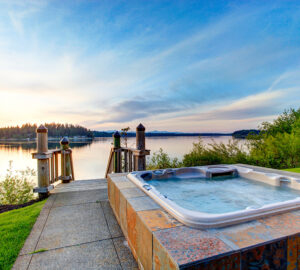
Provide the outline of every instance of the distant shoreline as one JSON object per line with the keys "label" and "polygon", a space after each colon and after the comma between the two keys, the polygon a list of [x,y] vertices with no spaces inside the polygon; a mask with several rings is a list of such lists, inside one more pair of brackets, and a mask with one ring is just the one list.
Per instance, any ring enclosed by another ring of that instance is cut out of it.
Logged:
{"label": "distant shoreline", "polygon": [[[259,130],[241,130],[231,133],[195,133],[173,132],[146,132],[145,135],[147,137],[188,137],[228,137],[230,136],[237,139],[244,139],[250,134],[259,134]],[[101,131],[94,131],[93,137],[83,136],[78,136],[68,137],[70,142],[74,143],[79,142],[91,142],[98,138],[111,138],[114,133],[113,131],[107,132]],[[0,143],[3,142],[12,142],[10,143],[17,142],[22,142],[35,143],[36,138],[14,138],[10,139],[0,139]],[[48,140],[51,144],[51,142],[55,143],[60,141],[62,137],[49,137]],[[129,132],[126,136],[129,138],[136,137],[136,132]],[[122,137],[125,137],[125,135],[121,134]]]}
{"label": "distant shoreline", "polygon": [[[229,134],[225,133],[146,133],[145,136],[148,137],[195,137],[199,136],[204,137],[215,137],[228,136],[232,136],[232,133]],[[75,138],[73,137],[69,137],[70,142],[90,142],[98,138],[107,138],[112,137],[113,133],[108,133],[102,136],[95,136],[94,138],[86,137]],[[17,139],[13,138],[15,139],[0,139],[0,143],[10,142],[11,143],[17,143],[22,142],[34,143],[36,142],[36,138],[23,138]],[[48,141],[53,143],[58,142],[62,139],[60,138],[56,138],[50,137],[52,138],[48,138]],[[136,134],[130,133],[131,134],[127,134],[127,137],[136,137]]]}
{"label": "distant shoreline", "polygon": [[[234,134],[232,133],[193,133],[175,132],[146,132],[145,135],[147,137],[182,137],[201,136],[205,137],[210,136],[216,136],[214,137],[221,136],[231,136]],[[100,137],[110,137],[115,133],[113,132],[95,132],[94,135],[95,138]],[[128,134],[127,132],[127,137],[136,137],[136,133],[134,132],[129,132]]]}

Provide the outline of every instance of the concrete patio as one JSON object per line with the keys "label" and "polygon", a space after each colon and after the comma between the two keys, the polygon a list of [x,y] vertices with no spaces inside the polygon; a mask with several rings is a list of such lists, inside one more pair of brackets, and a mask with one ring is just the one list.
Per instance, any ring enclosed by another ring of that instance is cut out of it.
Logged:
{"label": "concrete patio", "polygon": [[42,269],[136,269],[138,268],[116,219],[109,204],[107,194],[107,184],[106,179],[98,179],[96,180],[87,180],[75,181],[68,184],[60,184],[56,186],[41,212],[14,265],[13,269]]}

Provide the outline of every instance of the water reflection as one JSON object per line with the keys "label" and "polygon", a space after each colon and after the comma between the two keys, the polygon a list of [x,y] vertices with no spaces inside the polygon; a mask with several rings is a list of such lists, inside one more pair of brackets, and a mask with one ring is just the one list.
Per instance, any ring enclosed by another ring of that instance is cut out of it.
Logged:
{"label": "water reflection", "polygon": [[[73,151],[75,173],[76,179],[87,179],[100,178],[104,177],[106,167],[109,153],[112,142],[112,138],[97,138],[96,140],[84,142],[74,142],[70,144]],[[12,166],[16,169],[25,169],[26,167],[30,167],[36,169],[36,160],[32,159],[31,155],[36,149],[36,142],[0,142],[0,179],[4,176],[10,160],[14,161]],[[198,141],[198,137],[151,137],[146,139],[146,148],[151,150],[151,154],[159,150],[159,148],[163,148],[172,158],[177,157],[181,159],[185,153],[187,153],[193,148],[193,143]],[[209,143],[213,140],[217,142],[227,142],[231,137],[222,136],[224,137],[203,137],[203,143]],[[59,148],[59,142],[49,142],[49,149]],[[135,147],[135,138],[128,138],[128,147]]]}
{"label": "water reflection", "polygon": [[[24,151],[28,151],[33,152],[36,150],[36,143],[34,142],[5,142],[1,143],[0,141],[0,148],[1,150],[14,151],[21,149]],[[70,143],[70,147],[74,149],[78,148],[85,147],[93,143],[92,141],[87,141],[85,142],[72,142]],[[48,144],[48,148],[51,149],[55,149],[60,148],[60,146],[59,142],[49,142]]]}

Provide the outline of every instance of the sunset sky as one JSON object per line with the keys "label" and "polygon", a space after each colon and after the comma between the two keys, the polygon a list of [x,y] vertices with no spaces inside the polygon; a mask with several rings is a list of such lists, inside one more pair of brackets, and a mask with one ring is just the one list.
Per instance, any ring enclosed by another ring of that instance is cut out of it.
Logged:
{"label": "sunset sky", "polygon": [[133,128],[141,121],[149,130],[159,130],[201,132],[226,132],[244,128],[254,128],[263,121],[271,120],[287,108],[300,106],[300,1],[190,1],[186,0],[178,1],[87,1],[30,1],[0,0],[0,127],[25,123],[58,122],[79,124],[97,130],[119,129],[126,126]]}

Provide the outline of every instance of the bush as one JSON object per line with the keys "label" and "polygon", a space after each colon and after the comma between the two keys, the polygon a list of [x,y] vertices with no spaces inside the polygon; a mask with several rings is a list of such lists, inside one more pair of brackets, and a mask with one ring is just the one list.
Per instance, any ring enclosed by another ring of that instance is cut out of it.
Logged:
{"label": "bush", "polygon": [[255,165],[268,167],[273,168],[281,169],[286,168],[294,168],[300,166],[300,124],[298,124],[300,119],[291,127],[291,133],[286,132],[280,133],[266,133],[261,136],[257,138],[251,136],[248,140],[250,145],[250,163]]}
{"label": "bush", "polygon": [[299,122],[300,116],[300,107],[298,110],[292,109],[286,110],[280,115],[272,122],[263,122],[261,126],[260,127],[261,132],[262,130],[262,134],[266,134],[268,136],[273,136],[279,133],[286,133],[291,134],[296,123]]}
{"label": "bush", "polygon": [[200,138],[198,143],[193,143],[193,148],[189,153],[185,155],[182,162],[177,159],[172,159],[161,149],[153,155],[151,161],[148,165],[148,169],[160,169],[167,168],[196,166],[220,164],[230,164],[241,163],[268,167],[278,169],[293,168],[300,167],[300,109],[297,110],[291,109],[285,112],[272,122],[263,122],[260,128],[261,132],[247,137],[247,141],[245,145],[240,145],[239,140],[233,139],[226,144],[213,142],[206,146]]}
{"label": "bush", "polygon": [[171,159],[168,154],[164,152],[162,148],[160,148],[159,151],[154,153],[150,161],[147,165],[147,169],[149,170],[160,169],[171,168],[175,168],[182,167],[182,164],[177,158]]}
{"label": "bush", "polygon": [[263,122],[260,128],[261,132],[259,134],[249,135],[247,138],[247,142],[245,148],[242,148],[239,144],[237,140],[233,140],[226,144],[222,143],[218,144],[214,142],[206,146],[205,146],[201,140],[199,142],[194,144],[192,151],[184,156],[183,163],[184,166],[196,166],[216,164],[227,164],[242,163],[279,169],[300,167],[300,109],[297,110],[291,109],[286,111],[272,122]]}
{"label": "bush", "polygon": [[237,139],[230,140],[227,144],[214,142],[214,141],[206,146],[203,142],[201,138],[200,138],[198,143],[193,143],[193,148],[190,153],[184,155],[183,161],[183,165],[187,167],[192,166],[212,165],[217,164],[224,164],[243,163],[247,163],[248,157],[247,153],[242,147]]}
{"label": "bush", "polygon": [[4,180],[0,182],[0,204],[4,205],[5,204],[22,204],[34,199],[33,188],[34,187],[33,182],[33,178],[36,174],[34,170],[29,168],[25,170],[21,171],[13,171],[11,161]]}

